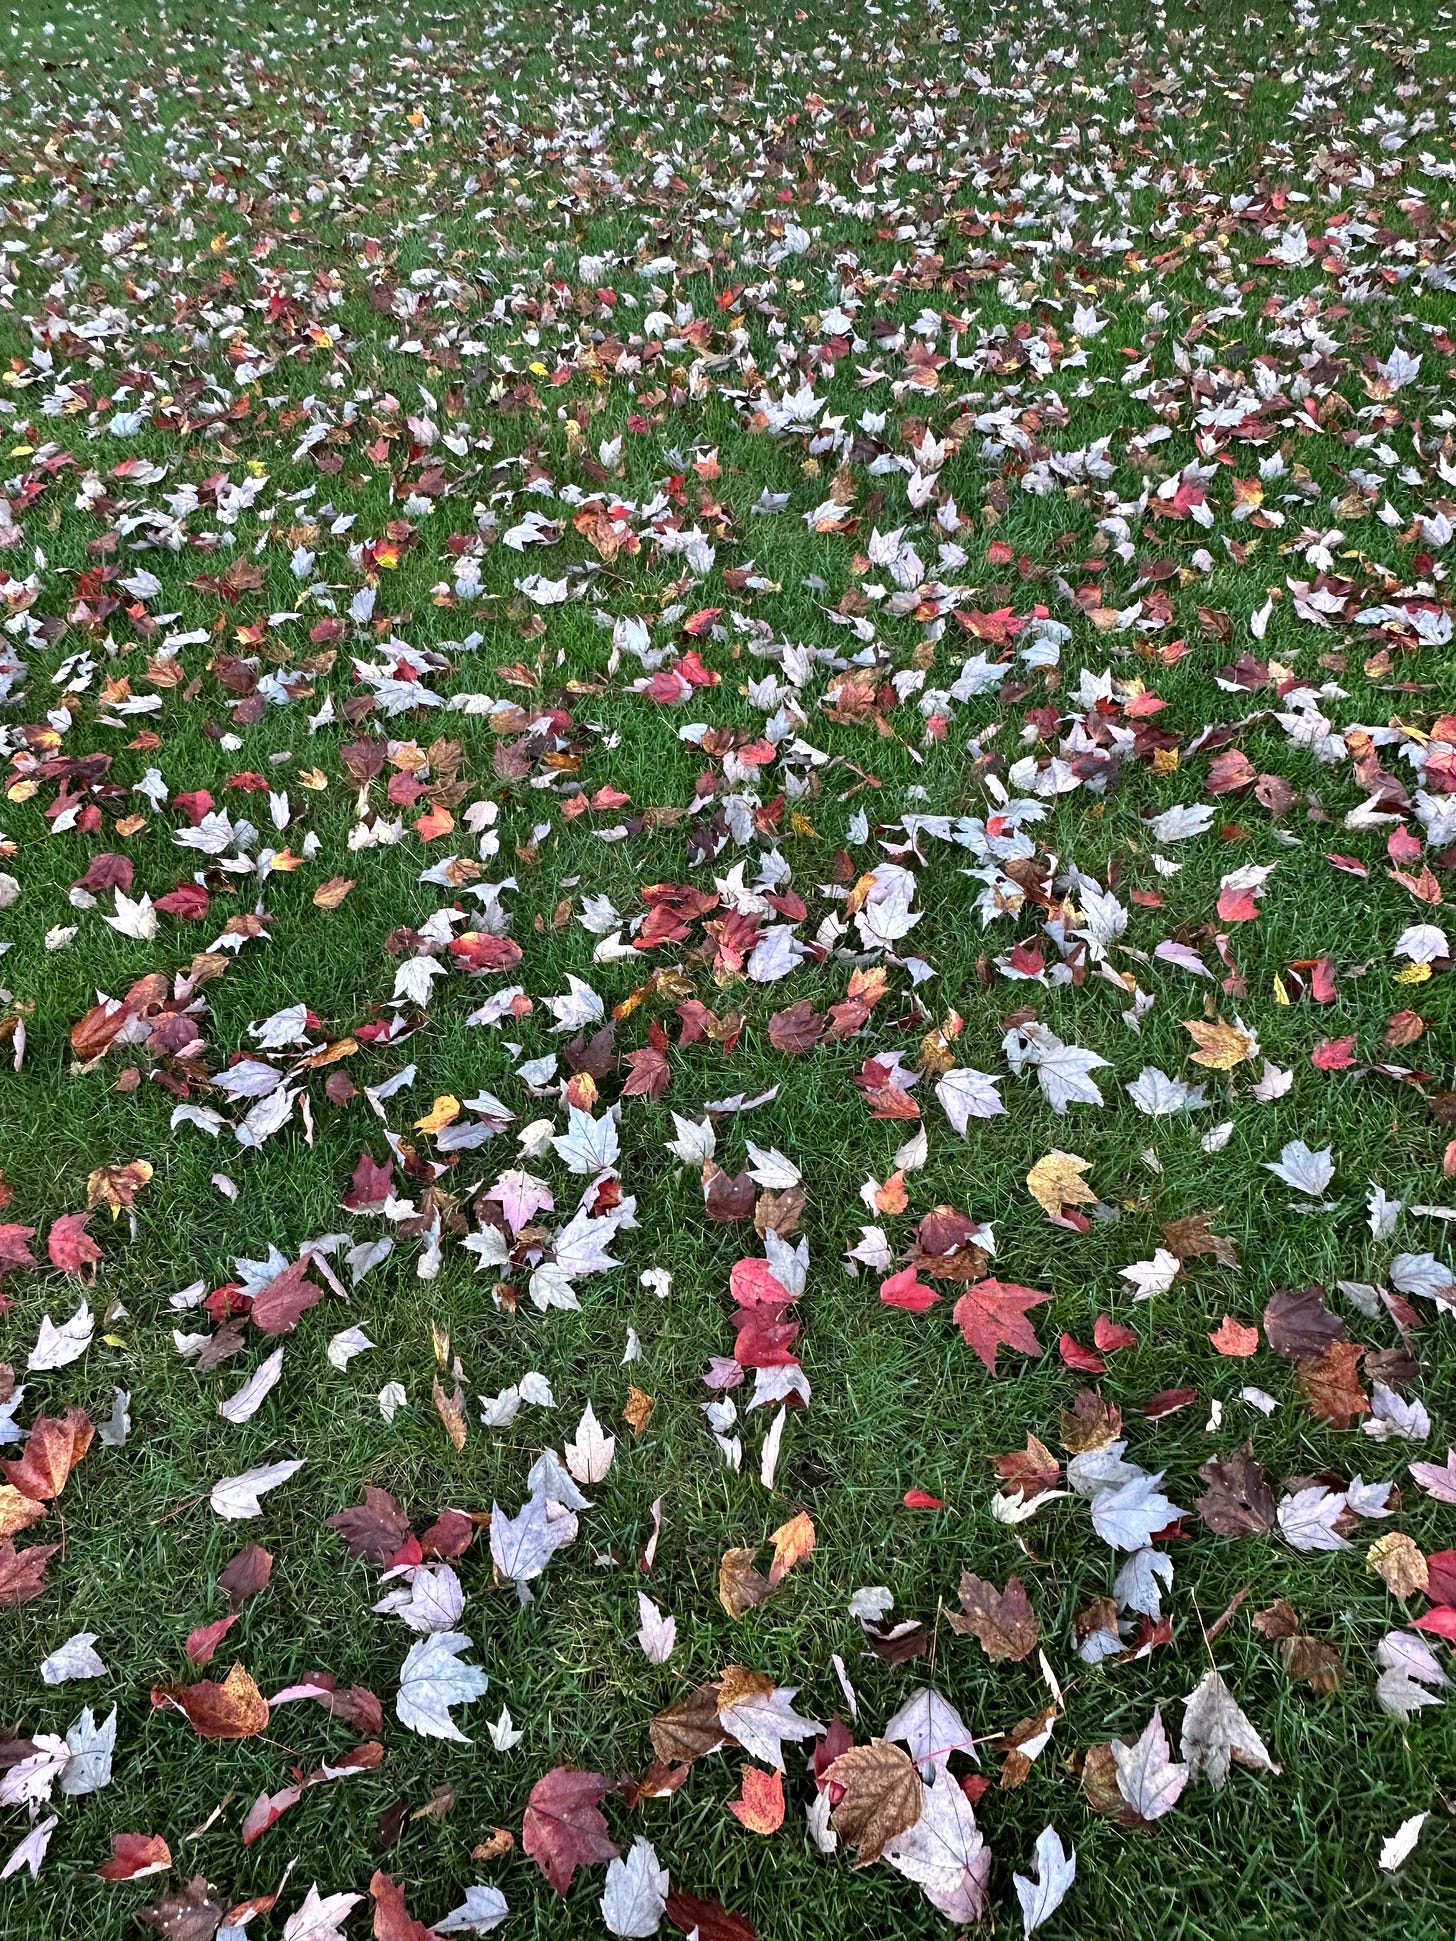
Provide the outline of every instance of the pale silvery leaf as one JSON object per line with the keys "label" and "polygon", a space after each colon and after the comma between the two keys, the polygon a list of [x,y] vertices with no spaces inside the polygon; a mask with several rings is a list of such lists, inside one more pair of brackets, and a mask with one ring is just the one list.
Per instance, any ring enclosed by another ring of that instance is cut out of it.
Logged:
{"label": "pale silvery leaf", "polygon": [[94,1318],[84,1298],[72,1317],[57,1328],[48,1313],[43,1315],[36,1344],[27,1359],[27,1371],[46,1371],[68,1366],[88,1351],[94,1331]]}
{"label": "pale silvery leaf", "polygon": [[486,1934],[507,1918],[509,1910],[505,1897],[497,1887],[475,1883],[467,1887],[465,1902],[434,1924],[434,1932],[442,1935],[457,1934]]}
{"label": "pale silvery leaf", "polygon": [[1396,1666],[1382,1671],[1376,1682],[1375,1691],[1377,1699],[1382,1708],[1408,1722],[1421,1708],[1441,1705],[1445,1702],[1438,1693],[1415,1681],[1403,1670]]}
{"label": "pale silvery leaf", "polygon": [[1378,1864],[1383,1871],[1394,1872],[1402,1865],[1414,1849],[1429,1813],[1422,1812],[1403,1821],[1397,1830],[1382,1843]]}
{"label": "pale silvery leaf", "polygon": [[949,1121],[956,1132],[965,1137],[970,1119],[984,1120],[1003,1114],[1007,1111],[996,1089],[1000,1080],[970,1068],[952,1068],[937,1081],[936,1095]]}
{"label": "pale silvery leaf", "polygon": [[1188,1781],[1189,1770],[1186,1765],[1172,1761],[1169,1743],[1159,1710],[1155,1710],[1152,1719],[1135,1745],[1128,1747],[1118,1742],[1112,1742],[1111,1750],[1116,1767],[1118,1788],[1124,1800],[1143,1820],[1156,1821],[1175,1806]]}
{"label": "pale silvery leaf", "polygon": [[1190,805],[1180,805],[1165,811],[1149,820],[1146,825],[1156,840],[1165,844],[1206,833],[1211,826],[1215,810],[1213,805],[1198,803]]}
{"label": "pale silvery leaf", "polygon": [[818,1852],[826,1855],[833,1854],[838,1848],[838,1835],[830,1824],[830,1814],[832,1810],[832,1798],[830,1789],[826,1787],[822,1792],[817,1792],[806,1808],[806,1819],[811,1837]]}
{"label": "pale silvery leaf", "polygon": [[1171,1588],[1174,1574],[1174,1559],[1147,1546],[1132,1552],[1121,1566],[1114,1582],[1113,1596],[1118,1609],[1135,1611],[1157,1621],[1161,1616],[1161,1585]]}
{"label": "pale silvery leaf", "polygon": [[737,1739],[749,1757],[783,1771],[782,1740],[801,1741],[815,1736],[825,1729],[822,1725],[799,1715],[792,1707],[798,1688],[775,1688],[770,1694],[754,1694],[721,1710],[719,1716],[722,1726]]}
{"label": "pale silvery leaf", "polygon": [[798,1185],[802,1178],[800,1170],[776,1148],[765,1150],[750,1140],[747,1144],[747,1151],[750,1162],[749,1173],[757,1184],[769,1190],[786,1190]]}
{"label": "pale silvery leaf", "polygon": [[70,1753],[67,1741],[52,1733],[37,1732],[32,1740],[34,1750],[0,1773],[0,1806],[31,1805],[49,1799],[55,1784],[69,1763]]}
{"label": "pale silvery leaf", "polygon": [[417,956],[402,960],[397,967],[393,990],[393,999],[406,1001],[423,1009],[429,1006],[435,979],[447,974],[446,966],[433,957]]}
{"label": "pale silvery leaf", "polygon": [[567,981],[569,989],[565,994],[544,999],[557,1021],[553,1028],[558,1031],[574,1031],[601,1021],[605,1014],[603,1000],[591,987],[568,972]]}
{"label": "pale silvery leaf", "polygon": [[524,1735],[522,1731],[516,1728],[508,1707],[503,1705],[497,1720],[487,1727],[487,1733],[495,1750],[502,1753],[509,1752],[520,1742]]}
{"label": "pale silvery leaf", "polygon": [[556,1551],[576,1539],[577,1519],[571,1511],[536,1491],[512,1520],[497,1505],[493,1506],[490,1538],[492,1556],[502,1575],[520,1586],[540,1574]]}
{"label": "pale silvery leaf", "polygon": [[922,1783],[921,1815],[914,1825],[886,1844],[883,1857],[893,1869],[921,1887],[928,1900],[948,1919],[961,1924],[978,1922],[986,1907],[991,1854],[978,1829],[972,1805],[951,1774],[943,1768],[937,1771],[933,1784]]}
{"label": "pale silvery leaf", "polygon": [[552,1308],[568,1311],[578,1311],[580,1304],[571,1280],[555,1262],[548,1261],[535,1268],[528,1284],[528,1292],[533,1304],[542,1312]]}
{"label": "pale silvery leaf", "polygon": [[1405,1400],[1383,1383],[1376,1381],[1371,1388],[1371,1415],[1361,1424],[1364,1434],[1378,1441],[1397,1439],[1420,1443],[1427,1439],[1431,1430],[1429,1414],[1418,1399]]}
{"label": "pale silvery leaf", "polygon": [[9,1878],[23,1867],[28,1867],[33,1878],[37,1877],[52,1835],[59,1822],[57,1816],[51,1815],[34,1827],[16,1846],[0,1869],[0,1880]]}
{"label": "pale silvery leaf", "polygon": [[1347,1507],[1354,1515],[1368,1519],[1386,1518],[1393,1513],[1389,1506],[1389,1499],[1394,1486],[1392,1482],[1378,1480],[1367,1484],[1358,1473],[1351,1480],[1344,1493]]}
{"label": "pale silvery leaf", "polygon": [[315,1883],[310,1886],[303,1902],[284,1924],[283,1941],[342,1941],[342,1924],[349,1913],[364,1898],[362,1894],[347,1892],[321,1897]]}
{"label": "pale silvery leaf", "polygon": [[604,1480],[611,1466],[616,1446],[615,1439],[603,1431],[589,1402],[577,1427],[576,1440],[566,1443],[564,1452],[568,1469],[577,1482],[586,1486],[595,1485]]}
{"label": "pale silvery leaf", "polygon": [[923,1778],[928,1778],[936,1767],[945,1765],[953,1751],[967,1751],[974,1759],[973,1736],[952,1704],[933,1688],[923,1687],[914,1691],[884,1727],[884,1737],[888,1741],[904,1743]]}
{"label": "pale silvery leaf", "polygon": [[60,1779],[60,1792],[69,1797],[79,1797],[99,1790],[110,1784],[117,1729],[117,1709],[114,1705],[108,1718],[98,1728],[90,1707],[85,1708],[65,1735],[70,1757]]}
{"label": "pale silvery leaf", "polygon": [[1265,1162],[1265,1168],[1290,1187],[1314,1199],[1323,1193],[1333,1177],[1335,1171],[1331,1147],[1313,1151],[1301,1140],[1294,1140],[1285,1145],[1277,1162]]}
{"label": "pale silvery leaf", "polygon": [[1092,1521],[1098,1533],[1115,1548],[1132,1551],[1145,1547],[1154,1533],[1183,1515],[1184,1511],[1156,1488],[1162,1477],[1158,1474],[1133,1478],[1114,1489],[1105,1490],[1093,1498],[1091,1507]]}
{"label": "pale silvery leaf", "polygon": [[42,1680],[49,1687],[65,1682],[105,1676],[107,1668],[94,1649],[96,1634],[82,1632],[73,1636],[46,1657],[40,1668]]}
{"label": "pale silvery leaf", "polygon": [[1259,1103],[1271,1103],[1286,1095],[1293,1086],[1293,1070],[1279,1067],[1266,1058],[1263,1062],[1262,1076],[1251,1088],[1251,1094]]}
{"label": "pale silvery leaf", "polygon": [[713,1157],[716,1149],[716,1134],[712,1121],[705,1118],[701,1123],[684,1118],[674,1110],[672,1115],[676,1132],[676,1139],[667,1143],[667,1150],[686,1165],[699,1166],[706,1160]]}
{"label": "pale silvery leaf", "polygon": [[104,917],[104,921],[121,935],[140,940],[155,940],[158,930],[158,920],[149,895],[145,891],[139,900],[133,900],[118,887],[115,892],[116,910],[114,915]]}
{"label": "pale silvery leaf", "polygon": [[1207,1101],[1203,1086],[1191,1087],[1181,1080],[1169,1077],[1158,1068],[1150,1065],[1144,1067],[1138,1078],[1127,1085],[1126,1090],[1140,1111],[1150,1116],[1159,1117],[1205,1108]]}
{"label": "pale silvery leaf", "polygon": [[614,1169],[620,1149],[614,1110],[597,1120],[587,1111],[570,1106],[568,1132],[552,1137],[551,1144],[572,1172],[581,1175],[592,1175]]}
{"label": "pale silvery leaf", "polygon": [[578,1511],[590,1507],[589,1499],[584,1496],[552,1448],[544,1449],[527,1474],[527,1487],[533,1496],[542,1496],[550,1505]]}
{"label": "pale silvery leaf", "polygon": [[608,1868],[605,1890],[600,1899],[601,1912],[607,1928],[612,1935],[642,1938],[654,1934],[660,1925],[670,1886],[667,1870],[660,1865],[652,1845],[639,1835],[625,1856],[612,1859]]}
{"label": "pale silvery leaf", "polygon": [[1404,1206],[1402,1201],[1390,1199],[1381,1185],[1372,1181],[1367,1201],[1368,1224],[1374,1239],[1378,1241],[1388,1238],[1394,1230]]}
{"label": "pale silvery leaf", "polygon": [[466,1634],[434,1631],[411,1646],[402,1668],[395,1710],[401,1722],[419,1734],[467,1744],[471,1741],[456,1726],[450,1715],[452,1707],[477,1699],[487,1688],[488,1678],[480,1668],[462,1662],[462,1654],[474,1648]]}
{"label": "pale silvery leaf", "polygon": [[1191,1778],[1205,1771],[1214,1790],[1220,1790],[1227,1780],[1231,1759],[1255,1770],[1278,1774],[1280,1769],[1274,1764],[1263,1742],[1217,1671],[1210,1669],[1186,1700],[1180,1747]]}
{"label": "pale silvery leaf", "polygon": [[254,1468],[234,1477],[221,1478],[211,1491],[211,1507],[218,1516],[226,1520],[243,1520],[258,1516],[262,1513],[259,1497],[290,1479],[304,1466],[304,1459],[297,1459]]}
{"label": "pale silvery leaf", "polygon": [[1334,1525],[1346,1506],[1344,1492],[1332,1492],[1317,1483],[1285,1498],[1278,1506],[1277,1519],[1281,1533],[1292,1548],[1302,1552],[1343,1550],[1351,1547],[1345,1539],[1336,1533]]}
{"label": "pale silvery leaf", "polygon": [[281,1379],[284,1349],[281,1345],[261,1363],[257,1370],[235,1393],[220,1404],[218,1412],[224,1419],[236,1425],[249,1421],[257,1412],[268,1395]]}
{"label": "pale silvery leaf", "polygon": [[1089,1075],[1093,1070],[1106,1067],[1109,1061],[1090,1051],[1071,1045],[1060,1044],[1040,1055],[1036,1065],[1038,1080],[1045,1095],[1055,1112],[1062,1115],[1073,1102],[1101,1106],[1104,1102],[1102,1094]]}
{"label": "pale silvery leaf", "polygon": [[459,1578],[449,1563],[422,1564],[412,1570],[408,1584],[391,1591],[372,1608],[376,1613],[396,1615],[411,1629],[420,1633],[451,1631],[463,1612],[464,1594]]}
{"label": "pale silvery leaf", "polygon": [[651,1598],[639,1591],[639,1606],[640,1628],[636,1634],[639,1645],[650,1663],[659,1665],[667,1662],[675,1648],[676,1638],[676,1622],[674,1617],[663,1613]]}
{"label": "pale silvery leaf", "polygon": [[1054,1828],[1048,1825],[1037,1838],[1034,1855],[1038,1878],[1034,1880],[1020,1874],[1013,1875],[1013,1883],[1021,1906],[1024,1936],[1028,1936],[1062,1904],[1076,1877],[1076,1849],[1065,1850]]}
{"label": "pale silvery leaf", "polygon": [[1156,1249],[1153,1260],[1136,1262],[1119,1270],[1119,1275],[1134,1287],[1136,1300],[1145,1300],[1169,1290],[1181,1270],[1181,1263],[1178,1257],[1162,1247]]}
{"label": "pale silvery leaf", "polygon": [[1234,1121],[1228,1119],[1213,1128],[1200,1139],[1200,1150],[1209,1155],[1215,1154],[1223,1150],[1229,1142],[1235,1129]]}
{"label": "pale silvery leaf", "polygon": [[1067,1476],[1070,1487],[1083,1497],[1094,1498],[1123,1484],[1144,1478],[1145,1474],[1138,1465],[1122,1460],[1127,1446],[1125,1439],[1118,1439],[1099,1448],[1079,1453],[1070,1459],[1067,1466]]}
{"label": "pale silvery leaf", "polygon": [[115,1386],[110,1417],[98,1425],[97,1435],[103,1445],[110,1448],[123,1447],[132,1427],[129,1413],[130,1393],[124,1389]]}
{"label": "pale silvery leaf", "polygon": [[1392,1285],[1400,1292],[1417,1297],[1449,1300],[1456,1296],[1456,1278],[1449,1267],[1428,1252],[1420,1254],[1403,1253],[1394,1257],[1389,1270]]}
{"label": "pale silvery leaf", "polygon": [[333,1335],[328,1342],[326,1352],[329,1363],[337,1369],[344,1370],[352,1358],[372,1348],[374,1344],[362,1327],[352,1326]]}

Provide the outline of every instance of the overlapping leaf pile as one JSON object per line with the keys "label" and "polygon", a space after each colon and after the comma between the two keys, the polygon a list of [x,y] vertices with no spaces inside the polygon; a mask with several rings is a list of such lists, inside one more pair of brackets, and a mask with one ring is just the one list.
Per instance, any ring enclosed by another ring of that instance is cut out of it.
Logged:
{"label": "overlapping leaf pile", "polygon": [[299,11],[290,1],[185,24],[78,9],[9,41],[0,536],[4,1108],[0,1804],[13,1931],[313,1940],[523,1931],[693,1936],[942,1930],[987,1918],[1165,1933],[1171,1843],[1223,1866],[1185,1890],[1272,1932],[1364,1807],[1338,1875],[1374,1919],[1450,1916],[1427,1816],[1448,1817],[1456,1622],[1451,885],[1456,874],[1456,345],[1450,37],[1382,9],[1298,6],[1276,34],[1181,12],[1135,27],[938,5],[781,22],[737,12]]}

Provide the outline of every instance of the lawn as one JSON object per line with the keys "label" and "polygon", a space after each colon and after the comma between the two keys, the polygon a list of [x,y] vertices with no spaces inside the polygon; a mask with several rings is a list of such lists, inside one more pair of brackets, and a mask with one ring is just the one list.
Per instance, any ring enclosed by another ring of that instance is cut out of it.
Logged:
{"label": "lawn", "polygon": [[817,8],[185,5],[12,11],[0,45],[0,754],[0,1456],[0,1933],[408,1941],[444,1933],[932,1936],[1025,1923],[1047,1937],[1450,1936],[1456,1924],[1456,1554],[1454,973],[1443,898],[1456,892],[1454,12],[1429,5]]}

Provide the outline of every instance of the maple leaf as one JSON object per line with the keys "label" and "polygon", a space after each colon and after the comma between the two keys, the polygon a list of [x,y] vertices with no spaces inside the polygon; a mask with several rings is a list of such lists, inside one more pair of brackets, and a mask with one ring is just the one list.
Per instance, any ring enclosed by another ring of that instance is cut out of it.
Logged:
{"label": "maple leaf", "polygon": [[974,1283],[956,1302],[953,1314],[967,1344],[974,1349],[992,1375],[996,1374],[997,1350],[1002,1345],[1022,1353],[1039,1354],[1042,1346],[1026,1316],[1029,1310],[1051,1299],[1050,1295],[992,1277]]}
{"label": "maple leaf", "polygon": [[521,1844],[557,1894],[564,1897],[577,1866],[590,1866],[617,1858],[620,1852],[599,1809],[601,1800],[612,1790],[611,1782],[598,1773],[555,1766],[532,1786],[525,1811]]}
{"label": "maple leaf", "polygon": [[376,1941],[432,1941],[433,1930],[409,1914],[402,1889],[392,1877],[377,1869],[369,1882],[369,1893],[374,1902],[373,1934]]}
{"label": "maple leaf", "polygon": [[253,1737],[267,1728],[271,1708],[248,1672],[239,1664],[234,1665],[220,1684],[207,1679],[184,1687],[154,1687],[150,1696],[156,1709],[169,1705],[183,1713],[200,1737],[233,1741]]}
{"label": "maple leaf", "polygon": [[254,1297],[249,1319],[265,1334],[274,1336],[291,1331],[305,1313],[323,1298],[323,1290],[306,1277],[310,1258],[306,1255],[272,1278]]}
{"label": "maple leaf", "polygon": [[1060,1907],[1076,1878],[1076,1849],[1066,1850],[1054,1829],[1048,1825],[1037,1838],[1034,1855],[1039,1877],[1034,1880],[1020,1874],[1013,1875],[1013,1883],[1022,1911],[1024,1936],[1028,1936]]}
{"label": "maple leaf", "polygon": [[975,1635],[992,1662],[1019,1661],[1028,1656],[1040,1640],[1040,1629],[1025,1591],[1017,1575],[1009,1576],[1004,1593],[989,1582],[963,1571],[959,1594],[963,1613],[947,1613],[951,1626],[960,1635]]}
{"label": "maple leaf", "polygon": [[0,1609],[12,1608],[38,1596],[45,1587],[44,1575],[46,1563],[58,1551],[59,1545],[32,1545],[20,1551],[8,1538],[0,1546]]}
{"label": "maple leaf", "polygon": [[315,1882],[310,1886],[303,1902],[284,1922],[283,1941],[341,1941],[342,1923],[352,1909],[365,1898],[362,1894],[345,1892],[324,1897],[320,1896]]}
{"label": "maple leaf", "polygon": [[487,1675],[476,1666],[463,1663],[463,1654],[473,1648],[471,1639],[461,1632],[432,1631],[411,1646],[401,1669],[395,1712],[403,1724],[419,1734],[466,1744],[471,1743],[453,1722],[451,1708],[474,1700],[488,1688]]}
{"label": "maple leaf", "polygon": [[602,1916],[608,1931],[614,1935],[641,1939],[656,1933],[671,1889],[667,1870],[661,1866],[651,1844],[639,1836],[625,1857],[613,1859],[609,1862],[606,1886],[600,1900]]}
{"label": "maple leaf", "polygon": [[1230,1457],[1214,1457],[1202,1465],[1198,1475],[1209,1486],[1193,1507],[1210,1529],[1223,1536],[1245,1536],[1263,1533],[1273,1527],[1277,1510],[1262,1467],[1255,1459],[1252,1444],[1246,1443]]}
{"label": "maple leaf", "polygon": [[337,1513],[325,1520],[327,1527],[337,1530],[344,1538],[351,1557],[382,1565],[390,1560],[410,1536],[410,1524],[390,1492],[373,1486],[366,1486],[363,1504]]}
{"label": "maple leaf", "polygon": [[96,1869],[96,1878],[109,1881],[133,1880],[170,1869],[173,1859],[166,1841],[159,1836],[128,1833],[111,1833],[111,1858]]}
{"label": "maple leaf", "polygon": [[925,1792],[913,1761],[897,1746],[883,1739],[874,1739],[867,1745],[853,1748],[837,1757],[828,1767],[823,1778],[843,1791],[830,1816],[833,1826],[866,1864],[879,1859],[887,1846],[909,1831],[921,1817]]}
{"label": "maple leaf", "polygon": [[1336,1340],[1319,1355],[1302,1359],[1298,1364],[1300,1383],[1312,1413],[1336,1430],[1349,1430],[1357,1416],[1370,1413],[1371,1400],[1360,1385],[1357,1368],[1364,1351],[1357,1343]]}
{"label": "maple leaf", "polygon": [[155,1929],[169,1941],[212,1941],[222,1923],[225,1909],[204,1877],[197,1874],[181,1891],[164,1896],[158,1903],[137,1910],[136,1918],[144,1925]]}
{"label": "maple leaf", "polygon": [[740,1796],[728,1802],[728,1809],[749,1832],[765,1835],[776,1832],[783,1823],[785,1809],[782,1775],[777,1769],[768,1771],[746,1764],[742,1770]]}
{"label": "maple leaf", "polygon": [[921,1887],[927,1898],[947,1919],[959,1923],[976,1923],[985,1911],[992,1856],[978,1828],[970,1799],[946,1768],[939,1769],[932,1783],[922,1785],[921,1812],[913,1825],[887,1843],[883,1858],[898,1872]]}

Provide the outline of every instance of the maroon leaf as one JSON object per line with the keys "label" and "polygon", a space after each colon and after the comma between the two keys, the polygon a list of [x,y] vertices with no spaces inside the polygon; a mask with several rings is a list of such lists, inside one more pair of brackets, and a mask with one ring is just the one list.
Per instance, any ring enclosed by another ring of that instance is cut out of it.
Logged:
{"label": "maroon leaf", "polygon": [[611,1788],[611,1781],[596,1773],[556,1766],[532,1787],[524,1816],[522,1844],[558,1895],[565,1895],[576,1868],[606,1862],[620,1855],[598,1806]]}
{"label": "maroon leaf", "polygon": [[363,1504],[346,1509],[326,1519],[327,1527],[337,1530],[345,1539],[351,1557],[382,1565],[388,1562],[410,1535],[410,1524],[389,1491],[366,1485]]}

